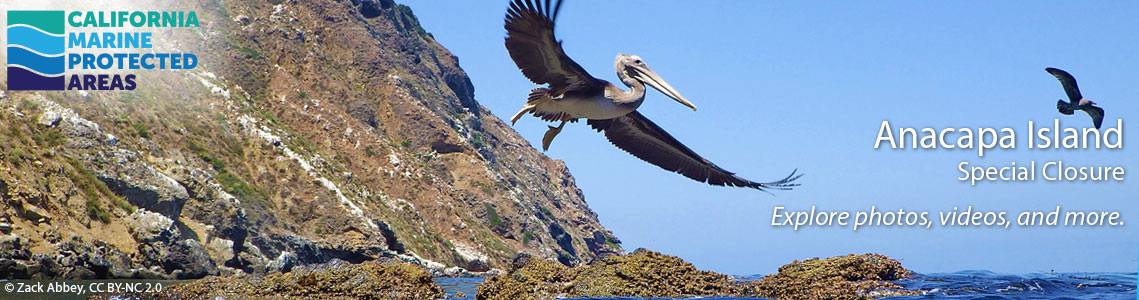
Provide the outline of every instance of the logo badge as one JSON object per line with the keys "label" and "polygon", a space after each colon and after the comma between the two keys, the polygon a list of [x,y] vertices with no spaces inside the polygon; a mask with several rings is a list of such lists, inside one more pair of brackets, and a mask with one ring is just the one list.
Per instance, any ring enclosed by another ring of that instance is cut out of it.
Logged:
{"label": "logo badge", "polygon": [[65,48],[66,44],[64,11],[7,11],[7,35],[8,39],[7,50],[8,57],[7,76],[9,90],[65,90]]}

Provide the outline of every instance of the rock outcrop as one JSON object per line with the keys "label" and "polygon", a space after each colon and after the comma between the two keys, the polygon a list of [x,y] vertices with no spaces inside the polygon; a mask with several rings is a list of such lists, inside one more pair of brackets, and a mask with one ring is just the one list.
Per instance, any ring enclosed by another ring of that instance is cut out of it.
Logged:
{"label": "rock outcrop", "polygon": [[793,262],[780,268],[779,273],[767,276],[757,281],[742,280],[726,275],[698,269],[679,258],[643,249],[624,256],[613,255],[601,258],[585,266],[567,267],[559,263],[521,255],[514,259],[511,269],[504,274],[489,278],[478,286],[477,299],[543,299],[593,297],[661,297],[676,298],[724,296],[729,297],[751,297],[777,299],[873,299],[884,297],[920,294],[916,291],[901,290],[901,286],[888,282],[902,279],[910,275],[897,261],[877,254],[853,255]]}
{"label": "rock outcrop", "polygon": [[302,300],[309,299],[377,299],[400,300],[441,299],[444,295],[443,290],[433,283],[431,275],[424,269],[414,264],[386,260],[352,264],[338,259],[325,264],[310,266],[285,273],[275,273],[264,276],[224,277],[211,277],[187,283],[176,284],[164,288],[160,293],[117,295],[99,295],[92,298],[101,299],[109,299],[113,296],[137,297],[151,299],[294,299]]}
{"label": "rock outcrop", "polygon": [[413,262],[440,275],[471,275],[503,269],[520,252],[574,266],[608,253],[621,253],[618,240],[598,222],[564,164],[543,155],[475,100],[473,86],[456,59],[420,26],[411,9],[388,0],[284,0],[262,1],[211,0],[144,3],[151,10],[196,11],[201,27],[157,29],[154,51],[195,53],[199,59],[196,70],[137,70],[137,89],[130,91],[15,91],[0,94],[0,233],[14,252],[0,256],[0,278],[199,278],[203,276],[276,273],[335,260],[357,263],[384,258]]}
{"label": "rock outcrop", "polygon": [[749,284],[748,293],[761,296],[765,298],[806,300],[811,299],[873,299],[893,296],[914,295],[921,294],[917,291],[902,290],[901,286],[890,282],[910,277],[913,273],[902,267],[898,261],[879,254],[851,255],[822,259],[814,258],[803,261],[795,261],[779,268],[778,273],[764,277],[760,280]]}

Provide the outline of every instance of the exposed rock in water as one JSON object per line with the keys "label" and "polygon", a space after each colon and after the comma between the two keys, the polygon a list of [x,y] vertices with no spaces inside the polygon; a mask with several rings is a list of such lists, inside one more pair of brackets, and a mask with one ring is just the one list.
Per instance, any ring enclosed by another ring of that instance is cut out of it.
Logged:
{"label": "exposed rock in water", "polygon": [[795,261],[779,268],[779,272],[765,277],[759,281],[751,282],[749,288],[754,288],[754,294],[765,298],[784,299],[871,299],[894,296],[921,294],[917,291],[902,290],[902,286],[889,282],[906,278],[912,275],[910,271],[902,267],[898,261],[879,254],[867,254],[857,255],[851,254],[846,256],[841,256],[824,259],[813,258],[803,261]]}
{"label": "exposed rock in water", "polygon": [[[341,260],[334,260],[325,264],[305,267],[286,273],[276,273],[263,276],[227,277],[209,277],[191,282],[168,286],[159,294],[126,295],[158,299],[214,299],[218,297],[226,299],[413,299],[438,299],[444,296],[443,290],[433,283],[432,278],[426,270],[414,264],[390,260],[365,262],[358,264],[350,264]],[[103,295],[96,298],[107,298],[112,295]]]}
{"label": "exposed rock in water", "polygon": [[505,274],[488,279],[478,287],[477,299],[550,299],[564,297],[685,297],[718,295],[733,296],[741,295],[742,288],[734,282],[733,277],[709,271],[703,271],[676,257],[641,249],[624,256],[610,256],[599,259],[588,265],[574,268],[567,267],[559,263],[523,255],[515,258],[511,270]]}
{"label": "exposed rock in water", "polygon": [[570,268],[559,263],[523,255],[516,257],[510,270],[505,274],[488,279],[478,286],[477,299],[549,299],[569,297],[699,297],[722,296],[770,298],[777,299],[869,299],[892,296],[917,294],[917,291],[904,291],[897,285],[886,281],[899,280],[911,274],[895,260],[876,254],[851,255],[824,259],[812,259],[802,262],[797,261],[779,268],[779,274],[769,275],[758,281],[740,281],[730,276],[710,271],[699,270],[679,258],[639,248],[633,253],[623,256],[614,255],[601,258],[585,266]]}

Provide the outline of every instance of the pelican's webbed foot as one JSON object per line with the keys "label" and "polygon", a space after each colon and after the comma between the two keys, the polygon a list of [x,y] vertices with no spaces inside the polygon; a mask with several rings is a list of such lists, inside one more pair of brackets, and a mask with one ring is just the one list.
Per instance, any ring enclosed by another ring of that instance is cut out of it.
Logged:
{"label": "pelican's webbed foot", "polygon": [[543,151],[548,150],[549,146],[554,138],[555,136],[559,134],[566,123],[567,120],[563,120],[558,127],[549,126],[548,131],[544,135],[542,142]]}

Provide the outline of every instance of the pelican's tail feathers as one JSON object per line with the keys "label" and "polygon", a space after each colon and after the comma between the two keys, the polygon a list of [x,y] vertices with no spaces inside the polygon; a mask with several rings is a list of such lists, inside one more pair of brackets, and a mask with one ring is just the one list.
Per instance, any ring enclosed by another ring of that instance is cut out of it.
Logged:
{"label": "pelican's tail feathers", "polygon": [[544,88],[539,88],[532,90],[528,97],[527,102],[522,109],[510,118],[512,126],[520,118],[527,113],[534,112],[535,108],[540,104],[545,101],[549,99],[548,93],[548,89]]}
{"label": "pelican's tail feathers", "polygon": [[1071,115],[1075,112],[1071,104],[1062,100],[1058,100],[1057,104],[1057,108],[1059,112],[1065,115]]}

